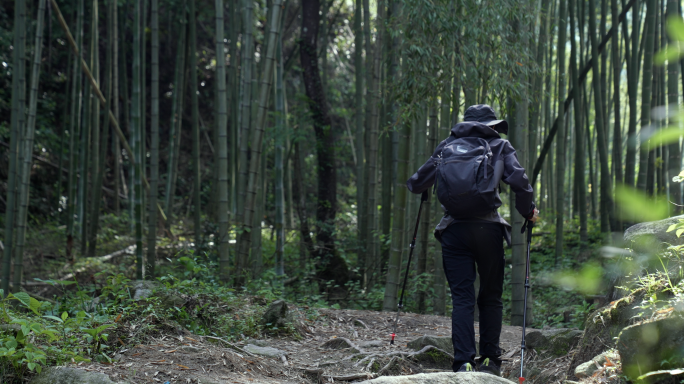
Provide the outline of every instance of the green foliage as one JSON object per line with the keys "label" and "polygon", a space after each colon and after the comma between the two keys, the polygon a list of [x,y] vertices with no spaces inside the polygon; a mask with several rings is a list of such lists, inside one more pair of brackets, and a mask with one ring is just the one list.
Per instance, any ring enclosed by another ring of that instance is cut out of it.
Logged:
{"label": "green foliage", "polygon": [[673,224],[669,226],[666,232],[670,232],[675,231],[677,237],[681,237],[682,233],[684,233],[684,219],[679,219],[679,223]]}
{"label": "green foliage", "polygon": [[618,211],[622,218],[626,220],[651,221],[659,220],[668,216],[668,206],[667,199],[663,198],[655,199],[643,192],[628,186],[617,186],[615,194],[616,201],[620,208]]}

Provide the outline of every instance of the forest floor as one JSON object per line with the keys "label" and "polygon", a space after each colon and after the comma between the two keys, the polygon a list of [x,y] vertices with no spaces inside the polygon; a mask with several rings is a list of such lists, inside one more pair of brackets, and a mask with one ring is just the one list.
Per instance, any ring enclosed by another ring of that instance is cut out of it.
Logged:
{"label": "forest floor", "polygon": [[[395,344],[390,346],[389,341],[394,318],[393,313],[372,311],[321,309],[318,318],[300,325],[300,336],[264,338],[260,340],[246,339],[232,343],[214,338],[193,335],[186,331],[170,329],[167,333],[158,334],[154,342],[121,350],[112,364],[92,363],[82,363],[79,368],[105,373],[115,381],[126,381],[130,383],[160,382],[179,383],[307,383],[330,382],[356,382],[375,377],[378,370],[371,368],[389,365],[392,356],[399,356],[412,352],[405,343],[424,335],[447,336],[451,335],[451,321],[449,317],[413,314],[402,314]],[[508,365],[515,365],[518,353],[522,327],[504,325],[501,335],[501,346]],[[252,354],[243,348],[249,344],[275,348],[284,352],[283,357],[265,357]],[[392,375],[425,372],[448,371],[448,365],[442,369],[423,369],[411,364],[393,367]],[[336,339],[347,339],[355,347],[340,349],[330,349],[326,343]],[[474,324],[478,334],[478,323]]]}

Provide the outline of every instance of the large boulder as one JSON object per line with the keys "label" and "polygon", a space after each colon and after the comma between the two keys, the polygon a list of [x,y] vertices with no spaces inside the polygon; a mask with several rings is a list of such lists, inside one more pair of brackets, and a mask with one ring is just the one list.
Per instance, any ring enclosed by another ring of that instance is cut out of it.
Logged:
{"label": "large boulder", "polygon": [[643,294],[640,290],[630,295],[615,301],[595,311],[588,316],[585,325],[584,331],[580,339],[577,352],[574,354],[567,372],[567,377],[574,377],[575,368],[581,364],[590,360],[601,353],[610,349],[615,348],[615,338],[619,335],[623,328],[629,325],[632,318],[638,314],[639,309],[635,309],[634,303],[639,303]]}
{"label": "large boulder", "polygon": [[624,240],[628,243],[638,243],[645,245],[656,243],[658,244],[663,243],[671,244],[675,245],[684,244],[684,237],[678,238],[674,232],[666,232],[670,225],[679,223],[679,219],[684,219],[684,215],[671,217],[663,220],[649,222],[639,223],[627,228],[624,234]]}
{"label": "large boulder", "polygon": [[534,349],[538,351],[545,351],[555,356],[562,356],[567,354],[571,348],[575,346],[579,341],[583,332],[576,329],[564,328],[559,328],[557,329],[547,329],[537,330],[527,333],[526,338],[526,347]]}
{"label": "large boulder", "polygon": [[425,335],[411,341],[407,343],[407,347],[416,351],[422,350],[425,346],[434,346],[449,353],[453,354],[454,352],[453,343],[451,337],[445,336],[437,336]]}
{"label": "large boulder", "polygon": [[617,343],[617,348],[621,358],[623,370],[627,377],[633,380],[648,372],[679,367],[684,356],[684,319],[675,315],[670,317],[643,322],[624,328],[620,334]]}
{"label": "large boulder", "polygon": [[361,382],[367,384],[508,384],[513,383],[512,381],[486,373],[473,372],[465,373],[439,372],[441,373],[425,373],[407,376],[385,376]]}
{"label": "large boulder", "polygon": [[47,367],[29,383],[34,384],[116,384],[107,375],[96,372],[90,372],[80,369],[65,367]]}

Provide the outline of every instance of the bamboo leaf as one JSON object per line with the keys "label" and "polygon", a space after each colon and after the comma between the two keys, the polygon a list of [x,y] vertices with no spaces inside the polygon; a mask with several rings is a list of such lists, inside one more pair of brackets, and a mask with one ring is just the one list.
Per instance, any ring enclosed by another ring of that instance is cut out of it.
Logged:
{"label": "bamboo leaf", "polygon": [[667,199],[661,198],[656,200],[652,197],[634,188],[622,185],[616,188],[615,196],[617,204],[621,207],[618,211],[623,219],[628,220],[653,221],[662,219],[668,217],[668,206]]}
{"label": "bamboo leaf", "polygon": [[680,42],[684,42],[684,20],[678,15],[673,15],[667,18],[666,29],[669,35],[672,39]]}
{"label": "bamboo leaf", "polygon": [[663,65],[666,61],[670,61],[677,60],[684,54],[684,47],[680,46],[678,42],[672,43],[674,44],[669,44],[664,48],[655,54],[654,59],[654,63],[658,65]]}
{"label": "bamboo leaf", "polygon": [[657,131],[647,139],[646,148],[650,150],[654,149],[662,145],[666,145],[672,143],[678,142],[684,133],[684,130],[678,127],[674,126],[670,126],[665,128],[664,128]]}

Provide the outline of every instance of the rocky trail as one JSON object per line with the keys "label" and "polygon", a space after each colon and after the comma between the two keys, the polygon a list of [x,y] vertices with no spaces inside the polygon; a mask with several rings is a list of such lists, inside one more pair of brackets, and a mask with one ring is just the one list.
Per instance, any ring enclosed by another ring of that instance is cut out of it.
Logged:
{"label": "rocky trail", "polygon": [[[72,367],[80,369],[52,368],[42,375],[49,381],[34,380],[35,383],[59,382],[59,377],[68,376],[64,382],[81,383],[298,383],[359,382],[383,376],[411,375],[421,373],[450,372],[451,358],[451,321],[449,317],[412,314],[401,314],[395,345],[389,343],[394,318],[392,313],[368,311],[323,309],[315,320],[299,321],[300,338],[288,337],[281,338],[247,339],[232,343],[217,337],[201,337],[182,330],[172,330],[153,339],[157,342],[120,349],[111,364],[83,363]],[[518,359],[521,331],[520,327],[504,326],[500,342],[509,366]],[[68,375],[93,375],[96,371],[110,378],[100,377],[103,381],[84,381]]]}

